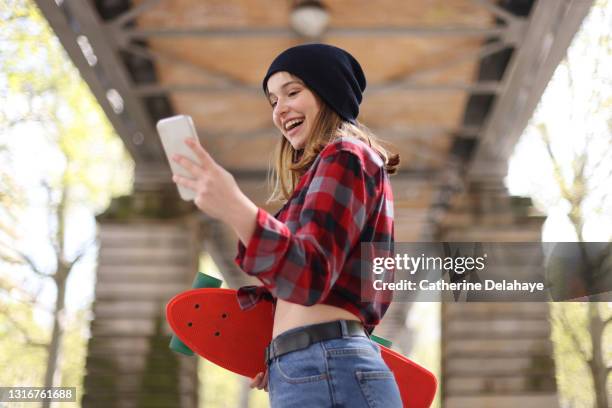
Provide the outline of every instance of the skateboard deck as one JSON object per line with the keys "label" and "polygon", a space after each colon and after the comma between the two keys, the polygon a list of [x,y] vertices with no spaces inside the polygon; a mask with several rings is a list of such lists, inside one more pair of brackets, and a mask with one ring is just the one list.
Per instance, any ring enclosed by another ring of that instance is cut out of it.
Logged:
{"label": "skateboard deck", "polygon": [[[264,352],[271,340],[273,319],[273,305],[266,301],[259,302],[256,306],[248,310],[241,310],[236,297],[236,290],[217,288],[201,288],[186,291],[177,295],[168,302],[166,309],[167,320],[174,333],[189,349],[208,360],[233,372],[252,378],[257,374],[265,371]],[[432,373],[398,353],[380,344],[382,357],[394,375],[399,388],[404,407],[415,408],[425,408],[430,406],[435,394],[437,383],[435,377]]]}

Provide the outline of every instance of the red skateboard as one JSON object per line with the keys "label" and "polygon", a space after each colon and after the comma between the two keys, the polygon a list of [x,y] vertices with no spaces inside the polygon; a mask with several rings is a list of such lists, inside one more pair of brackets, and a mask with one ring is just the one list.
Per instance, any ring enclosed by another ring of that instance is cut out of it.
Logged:
{"label": "red skateboard", "polygon": [[[167,305],[166,312],[169,324],[176,336],[189,348],[199,355],[216,364],[236,373],[252,378],[258,373],[265,371],[264,350],[271,340],[273,317],[273,308],[271,302],[261,301],[254,308],[247,310],[240,309],[236,296],[236,291],[232,289],[210,288],[202,288],[185,291],[171,299]],[[393,372],[400,391],[404,407],[415,408],[428,408],[433,400],[438,382],[432,373],[398,353],[380,344],[383,359]]]}

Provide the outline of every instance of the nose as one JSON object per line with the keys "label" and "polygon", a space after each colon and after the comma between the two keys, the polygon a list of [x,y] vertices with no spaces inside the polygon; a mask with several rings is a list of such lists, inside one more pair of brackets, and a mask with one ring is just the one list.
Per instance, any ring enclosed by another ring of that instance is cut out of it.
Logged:
{"label": "nose", "polygon": [[275,108],[275,110],[279,115],[282,113],[286,112],[288,108],[286,103],[280,98],[277,101]]}
{"label": "nose", "polygon": [[276,105],[274,108],[274,114],[280,123],[286,114],[288,110],[288,107],[286,103],[285,103],[279,98],[277,101]]}

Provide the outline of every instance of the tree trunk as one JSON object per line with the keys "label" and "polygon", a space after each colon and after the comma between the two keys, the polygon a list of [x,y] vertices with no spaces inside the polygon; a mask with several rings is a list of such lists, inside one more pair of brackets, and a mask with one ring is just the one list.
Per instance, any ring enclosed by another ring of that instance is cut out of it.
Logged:
{"label": "tree trunk", "polygon": [[602,349],[602,342],[604,323],[598,309],[599,302],[591,302],[589,305],[589,321],[592,352],[592,357],[588,363],[592,374],[596,399],[596,408],[608,408],[608,398],[606,386],[607,372],[607,368],[604,363]]}
{"label": "tree trunk", "polygon": [[[54,382],[56,375],[56,371],[61,368],[58,365],[62,339],[64,332],[65,308],[65,294],[67,277],[68,275],[65,266],[60,265],[54,279],[57,289],[57,295],[53,317],[53,326],[51,338],[48,349],[48,356],[46,369],[44,387],[60,386]],[[50,401],[45,399],[42,405],[43,408],[50,408]]]}

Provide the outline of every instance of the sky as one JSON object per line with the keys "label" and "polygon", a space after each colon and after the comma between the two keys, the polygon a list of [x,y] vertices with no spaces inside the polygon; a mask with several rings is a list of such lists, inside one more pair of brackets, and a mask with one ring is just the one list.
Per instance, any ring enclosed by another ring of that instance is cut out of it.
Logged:
{"label": "sky", "polygon": [[[555,143],[555,149],[564,160],[564,166],[568,167],[572,151],[578,148],[579,140],[576,136],[587,123],[568,123],[567,84],[563,79],[566,74],[563,67],[558,67],[530,124],[520,139],[509,165],[509,173],[506,181],[510,193],[514,195],[533,195],[541,211],[548,211],[548,217],[543,230],[542,241],[572,241],[576,239],[573,229],[566,216],[568,206],[561,202],[555,204],[556,189],[546,176],[551,172],[550,164],[544,159],[545,151],[533,124],[543,122],[549,124]],[[44,130],[34,125],[23,125],[12,134],[0,135],[0,141],[9,141],[14,154],[12,171],[19,175],[18,181],[25,187],[33,206],[29,208],[20,227],[23,238],[19,246],[34,256],[39,266],[47,270],[54,270],[54,257],[46,239],[47,216],[44,210],[46,201],[45,192],[38,187],[40,176],[62,167],[61,158],[44,138]],[[89,306],[93,298],[97,252],[96,248],[75,267],[68,280],[67,305],[69,314]],[[67,218],[67,253],[74,253],[77,245],[94,237],[96,232],[94,214],[86,208],[74,208]],[[598,216],[591,207],[585,230],[585,238],[592,241],[609,240],[612,229],[612,205],[608,204]],[[55,297],[55,290],[51,284],[41,285],[40,280],[29,277],[23,281],[23,286],[35,291],[41,290],[41,303],[52,305]],[[583,90],[593,86],[587,64],[578,64],[575,75],[581,80]],[[609,130],[597,115],[587,115],[588,123],[598,133],[610,139]],[[590,32],[584,32],[587,36],[602,30],[603,24],[610,23],[607,28],[612,27],[612,14],[608,10],[607,19],[590,24]],[[605,187],[601,190],[611,192],[612,184],[609,179],[593,179],[594,184]],[[612,74],[612,59],[609,54],[601,60],[604,71]],[[50,324],[49,314],[39,311],[35,318],[42,324]],[[601,141],[596,141],[591,148],[596,152],[602,151]],[[576,97],[576,102],[585,99],[582,95]],[[18,276],[19,272],[13,268],[13,275]],[[608,85],[612,84],[612,77],[608,77]],[[607,93],[610,88],[603,88]]]}

